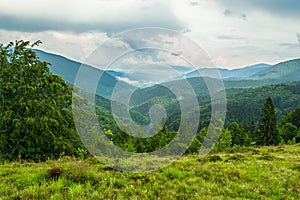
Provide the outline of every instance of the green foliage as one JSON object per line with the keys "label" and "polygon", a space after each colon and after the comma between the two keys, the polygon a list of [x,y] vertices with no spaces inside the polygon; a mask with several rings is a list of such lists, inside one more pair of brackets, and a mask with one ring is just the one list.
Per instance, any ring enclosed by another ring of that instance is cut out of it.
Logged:
{"label": "green foliage", "polygon": [[174,131],[168,131],[164,129],[160,130],[158,133],[151,137],[147,138],[140,138],[134,137],[121,131],[113,135],[112,140],[114,144],[120,147],[124,150],[138,153],[151,152],[158,150],[166,146],[178,133]]}
{"label": "green foliage", "polygon": [[[244,131],[249,132],[248,138],[254,138],[253,124],[258,123],[260,119],[260,114],[263,107],[264,103],[268,96],[272,97],[276,111],[276,115],[279,120],[283,118],[288,113],[294,110],[298,106],[300,105],[300,82],[276,85],[270,85],[254,88],[245,88],[241,89],[228,87],[226,88],[227,100],[227,107],[225,124],[228,125],[232,122],[237,122],[241,124],[245,122],[253,129]],[[149,88],[145,88],[136,94],[142,93],[143,99],[146,97],[151,98],[144,101],[138,102],[133,101],[133,110],[147,118],[149,107],[157,102],[161,103],[167,110],[168,115],[167,124],[170,130],[177,130],[180,123],[180,110],[177,103],[170,98],[170,96],[166,96],[167,92],[164,93],[157,89],[158,86]],[[208,126],[211,116],[211,104],[206,92],[203,91],[198,97],[200,108],[201,120],[199,126],[202,127]],[[198,88],[205,88],[202,80],[198,80],[201,84],[197,86],[197,80],[191,79],[190,81],[192,85],[195,85],[195,91]],[[156,91],[158,92],[157,96],[152,98]],[[235,85],[239,85],[237,82]]]}
{"label": "green foliage", "polygon": [[281,124],[290,123],[297,127],[298,128],[300,128],[300,108],[296,108],[296,109],[289,113],[281,120]]}
{"label": "green foliage", "polygon": [[232,143],[232,136],[231,131],[227,129],[223,129],[222,131],[219,139],[218,142],[216,142],[213,148],[213,151],[229,151],[231,149]]}
{"label": "green foliage", "polygon": [[239,145],[244,146],[246,143],[247,136],[245,131],[242,126],[240,126],[237,122],[233,122],[228,125],[228,130],[231,132],[232,136],[232,145]]}
{"label": "green foliage", "polygon": [[197,139],[199,138],[195,137],[189,147],[186,152],[188,154],[199,153],[199,152],[201,148],[201,142]]}
{"label": "green foliage", "polygon": [[16,43],[11,43],[6,46],[0,45],[0,71],[1,75],[0,82],[0,112],[2,113],[0,117],[0,155],[6,159],[25,159],[44,160],[50,157],[57,157],[62,151],[69,155],[75,153],[76,149],[75,147],[81,145],[75,132],[72,118],[70,110],[72,88],[64,82],[62,78],[51,74],[48,67],[48,63],[40,61],[36,54],[31,49],[31,47],[38,45],[39,41],[30,46],[30,42],[16,41]]}
{"label": "green foliage", "polygon": [[261,118],[259,126],[258,137],[258,143],[261,145],[267,145],[267,146],[271,145],[275,145],[279,144],[280,140],[279,134],[277,128],[277,119],[276,117],[274,105],[271,97],[268,97],[264,105],[264,108],[262,109]]}
{"label": "green foliage", "polygon": [[300,143],[300,132],[298,132],[297,136],[295,138],[296,143]]}
{"label": "green foliage", "polygon": [[[272,97],[274,105],[276,108],[276,115],[279,120],[283,118],[286,114],[292,111],[297,108],[300,104],[300,83],[296,81],[296,83],[276,85],[270,85],[262,87],[248,89],[241,93],[231,97],[227,98],[227,103],[226,124],[233,122],[243,123],[245,121],[248,123],[252,122],[252,121],[256,123],[259,122],[261,116],[260,115],[261,111],[266,100],[269,96]],[[204,111],[206,112],[210,110]]]}
{"label": "green foliage", "polygon": [[284,124],[279,127],[279,131],[280,135],[286,143],[296,137],[297,135],[298,130],[296,126],[290,123],[286,123]]}
{"label": "green foliage", "polygon": [[78,158],[82,160],[87,158],[89,154],[87,150],[83,148],[79,148],[79,146],[76,151],[76,154]]}
{"label": "green foliage", "polygon": [[297,143],[300,142],[300,108],[296,108],[295,110],[289,113],[280,121],[279,126],[279,131],[281,136],[285,143],[291,143],[291,144],[295,142]]}

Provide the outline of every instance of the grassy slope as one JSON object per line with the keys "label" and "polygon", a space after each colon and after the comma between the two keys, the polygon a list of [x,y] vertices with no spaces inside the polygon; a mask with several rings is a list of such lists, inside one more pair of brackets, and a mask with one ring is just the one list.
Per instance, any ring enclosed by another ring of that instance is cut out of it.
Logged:
{"label": "grassy slope", "polygon": [[195,156],[186,156],[182,158],[168,167],[159,171],[141,174],[127,173],[112,170],[97,162],[91,159],[83,161],[73,161],[68,158],[64,158],[60,161],[48,161],[44,163],[9,163],[0,165],[0,199],[300,199],[300,144],[289,146],[239,149],[239,153],[231,153],[212,155],[202,158]]}

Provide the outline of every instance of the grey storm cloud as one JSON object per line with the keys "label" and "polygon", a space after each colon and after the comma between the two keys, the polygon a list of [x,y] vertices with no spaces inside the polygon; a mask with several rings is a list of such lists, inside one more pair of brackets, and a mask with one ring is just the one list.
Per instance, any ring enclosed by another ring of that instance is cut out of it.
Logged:
{"label": "grey storm cloud", "polygon": [[[0,29],[18,31],[37,32],[41,31],[56,30],[80,32],[84,32],[92,30],[110,33],[141,27],[161,27],[179,30],[183,29],[184,25],[175,15],[168,4],[158,1],[152,1],[136,0],[125,8],[123,5],[113,4],[114,1],[102,1],[102,4],[99,6],[97,1],[93,1],[95,5],[90,5],[87,9],[77,2],[84,2],[86,1],[70,1],[70,8],[60,8],[64,5],[60,5],[59,1],[53,1],[49,3],[49,8],[38,1],[32,0],[30,2],[38,2],[37,5],[32,5],[35,9],[30,13],[26,7],[22,10],[14,6],[14,5],[19,3],[21,8],[25,1],[17,0],[12,0],[11,3],[1,3],[0,12]],[[88,4],[89,0],[85,2]]]}
{"label": "grey storm cloud", "polygon": [[60,30],[65,31],[84,32],[94,30],[104,32],[108,32],[110,36],[111,33],[131,29],[143,27],[161,27],[179,30],[183,29],[185,27],[180,22],[175,19],[171,18],[166,18],[158,20],[144,19],[140,19],[134,22],[130,21],[126,22],[96,22],[74,23],[70,23],[67,21],[56,21],[49,18],[48,19],[30,18],[24,19],[20,17],[12,16],[4,16],[0,14],[0,28],[6,30],[18,31],[35,32],[51,30]]}
{"label": "grey storm cloud", "polygon": [[298,0],[243,0],[239,1],[235,0],[225,0],[227,1],[221,0],[216,0],[219,4],[223,5],[225,8],[242,10],[257,9],[266,11],[277,15],[288,16],[294,17],[295,16],[300,16],[300,1]]}
{"label": "grey storm cloud", "polygon": [[245,13],[237,12],[234,11],[229,9],[226,9],[223,14],[228,17],[232,17],[241,18],[239,19],[247,20],[247,15]]}

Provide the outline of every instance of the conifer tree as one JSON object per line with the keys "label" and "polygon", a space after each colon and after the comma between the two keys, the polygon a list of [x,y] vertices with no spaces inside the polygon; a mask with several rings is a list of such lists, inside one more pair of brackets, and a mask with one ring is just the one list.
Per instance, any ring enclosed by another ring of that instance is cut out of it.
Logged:
{"label": "conifer tree", "polygon": [[266,146],[273,145],[278,145],[280,141],[279,133],[277,129],[277,118],[275,112],[275,108],[271,97],[268,97],[266,101],[262,110],[259,128],[258,134],[258,144],[263,145],[268,145]]}

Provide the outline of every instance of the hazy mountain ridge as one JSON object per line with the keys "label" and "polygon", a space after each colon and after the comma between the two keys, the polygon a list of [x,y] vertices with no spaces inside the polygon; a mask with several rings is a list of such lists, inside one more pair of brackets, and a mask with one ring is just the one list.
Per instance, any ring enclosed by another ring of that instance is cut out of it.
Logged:
{"label": "hazy mountain ridge", "polygon": [[[267,69],[271,67],[271,65],[265,64],[261,63],[263,64],[259,64],[248,66],[243,68],[231,69],[226,69],[218,68],[220,75],[223,79],[235,79],[248,78],[255,74],[259,72]],[[220,78],[220,77],[215,75],[216,69],[208,68],[201,68],[198,70],[196,70],[189,73],[183,75],[181,78],[192,78],[202,76],[202,74],[204,74],[209,77],[212,78]]]}
{"label": "hazy mountain ridge", "polygon": [[[87,76],[86,81],[87,88],[92,88],[92,83],[89,82],[89,75],[94,73],[103,74],[96,90],[97,94],[107,98],[110,98],[116,83],[121,82],[117,78],[109,73],[98,68],[87,65],[82,65],[82,63],[72,60],[62,56],[50,53],[35,49],[35,51],[41,60],[47,62],[51,64],[50,69],[53,74],[61,76],[65,81],[71,85],[74,85],[76,77],[80,67],[84,68],[86,72],[90,72],[85,76]],[[133,86],[125,82],[121,81],[122,87],[125,91],[133,87]],[[88,92],[93,92],[92,90]]]}
{"label": "hazy mountain ridge", "polygon": [[252,79],[281,79],[285,81],[296,81],[300,79],[300,59],[293,59],[295,60],[284,61],[286,62],[281,62],[271,67],[261,71],[255,74],[250,77]]}
{"label": "hazy mountain ridge", "polygon": [[[285,61],[272,66],[267,64],[258,64],[242,68],[229,70],[227,69],[219,69],[220,74],[222,75],[224,84],[226,89],[233,88],[252,88],[266,85],[283,83],[297,81],[300,79],[300,59],[295,59],[293,60]],[[71,60],[62,56],[49,53],[39,50],[35,50],[41,60],[48,62],[52,64],[50,68],[53,73],[63,77],[65,81],[72,85],[73,85],[78,71],[81,65],[81,63]],[[106,98],[110,98],[115,86],[117,82],[121,82],[123,91],[119,92],[125,92],[129,90],[136,89],[136,87],[119,79],[126,73],[113,70],[104,71],[100,69],[91,66],[85,65],[91,73],[101,71],[103,74],[96,92],[97,94]],[[186,74],[183,73],[181,78],[174,80],[166,80],[165,85],[179,84],[183,81],[184,77],[194,89],[198,97],[199,96],[204,97],[208,95],[206,84],[202,77],[201,78],[197,70]],[[165,89],[158,85],[153,85],[145,88],[141,88],[135,92],[134,98],[131,101],[131,106],[140,104],[142,100],[149,100],[154,97],[161,96],[169,96],[165,93]],[[207,75],[212,70],[216,71],[216,69],[207,69],[204,68],[199,71]],[[173,67],[182,69],[185,67],[179,66],[175,66]],[[212,76],[207,78],[212,79],[217,78]]]}

